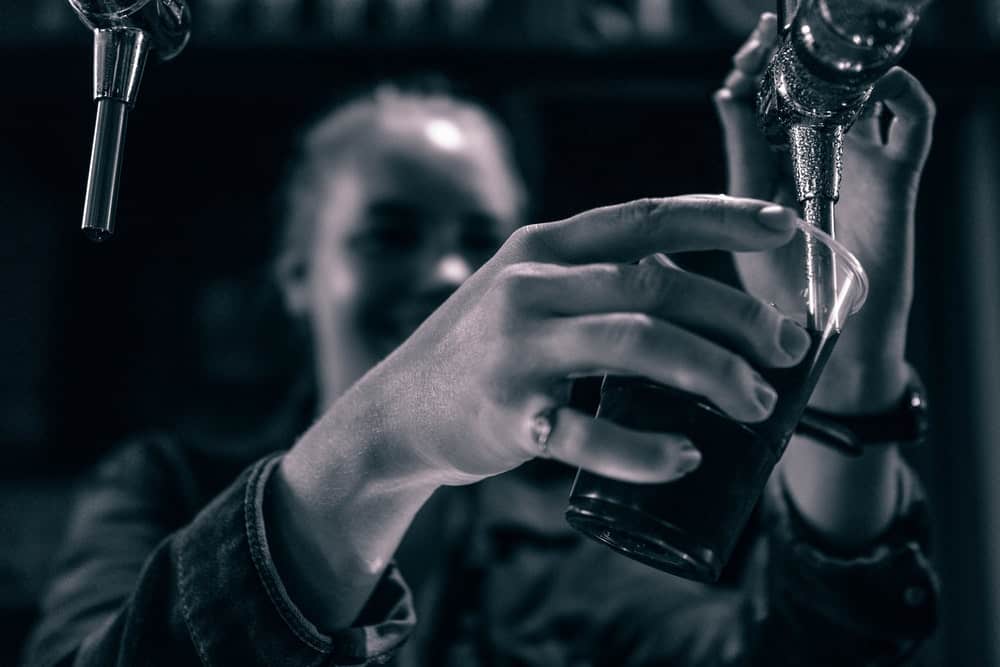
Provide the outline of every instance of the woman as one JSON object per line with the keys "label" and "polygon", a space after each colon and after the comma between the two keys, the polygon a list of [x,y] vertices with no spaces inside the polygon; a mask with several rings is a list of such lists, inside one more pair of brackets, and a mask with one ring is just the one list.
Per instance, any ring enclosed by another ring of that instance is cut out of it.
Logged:
{"label": "woman", "polygon": [[[226,456],[185,447],[174,434],[145,437],[105,462],[84,494],[29,657],[29,664],[456,664],[568,665],[879,664],[904,655],[934,627],[934,577],[922,553],[925,522],[912,476],[891,445],[850,460],[800,435],[790,447],[767,503],[766,543],[734,587],[708,587],[658,573],[573,534],[561,519],[567,487],[524,463],[540,455],[630,482],[674,480],[697,468],[700,456],[681,435],[634,432],[570,408],[571,378],[611,369],[635,373],[704,395],[736,419],[760,421],[772,410],[776,395],[752,366],[792,366],[809,344],[803,331],[751,296],[658,262],[633,263],[652,253],[699,249],[762,251],[782,245],[793,233],[794,211],[766,202],[785,186],[752,122],[751,88],[776,38],[775,18],[765,15],[715,100],[725,131],[733,198],[677,197],[596,209],[556,223],[522,226],[525,194],[500,127],[485,111],[455,99],[380,89],[335,111],[309,133],[289,188],[288,226],[277,267],[286,306],[310,331],[319,390],[316,418],[304,433],[288,433],[266,448]],[[885,144],[871,115],[849,135],[840,235],[871,273],[873,288],[868,304],[839,342],[811,404],[835,413],[879,412],[897,401],[908,381],[903,346],[911,297],[914,194],[929,146],[933,105],[914,78],[897,68],[880,81],[874,95],[896,114]],[[549,415],[551,431],[539,437],[537,415]]]}

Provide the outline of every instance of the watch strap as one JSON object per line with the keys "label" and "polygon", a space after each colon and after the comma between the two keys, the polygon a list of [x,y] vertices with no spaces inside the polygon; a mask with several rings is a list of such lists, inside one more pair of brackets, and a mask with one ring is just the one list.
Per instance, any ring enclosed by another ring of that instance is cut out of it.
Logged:
{"label": "watch strap", "polygon": [[799,433],[810,436],[850,456],[860,456],[866,446],[895,443],[917,444],[923,441],[928,431],[927,406],[922,384],[914,371],[901,399],[889,410],[876,414],[842,415],[807,407],[796,429]]}

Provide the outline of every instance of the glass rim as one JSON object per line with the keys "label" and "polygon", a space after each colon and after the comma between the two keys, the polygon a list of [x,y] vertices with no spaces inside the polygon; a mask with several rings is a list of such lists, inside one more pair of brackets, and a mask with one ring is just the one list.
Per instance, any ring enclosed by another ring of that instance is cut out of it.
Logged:
{"label": "glass rim", "polygon": [[846,266],[851,273],[853,278],[852,284],[849,288],[852,292],[853,296],[849,310],[848,315],[853,315],[860,311],[866,301],[869,290],[869,282],[867,274],[862,265],[855,255],[842,244],[821,229],[800,218],[796,218],[796,228],[805,235],[810,236],[820,241],[832,251]]}

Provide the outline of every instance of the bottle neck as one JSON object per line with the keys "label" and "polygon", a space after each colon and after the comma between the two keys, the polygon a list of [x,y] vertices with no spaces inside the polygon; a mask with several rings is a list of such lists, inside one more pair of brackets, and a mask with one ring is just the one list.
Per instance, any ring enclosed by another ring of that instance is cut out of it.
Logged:
{"label": "bottle neck", "polygon": [[853,83],[859,86],[869,85],[900,59],[910,43],[912,31],[927,0],[803,0],[792,24],[791,37],[796,52],[814,73],[832,81]]}

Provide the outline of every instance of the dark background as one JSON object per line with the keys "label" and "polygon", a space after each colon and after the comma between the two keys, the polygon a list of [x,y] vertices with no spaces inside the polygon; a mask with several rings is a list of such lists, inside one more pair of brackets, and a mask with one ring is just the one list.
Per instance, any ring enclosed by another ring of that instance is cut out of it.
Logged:
{"label": "dark background", "polygon": [[[212,415],[226,434],[253,430],[253,415],[280,395],[297,361],[264,270],[274,222],[272,199],[294,131],[346,88],[378,77],[444,72],[500,110],[523,142],[522,160],[537,196],[537,220],[555,219],[588,207],[644,196],[724,190],[721,138],[708,98],[728,69],[729,58],[768,1],[586,0],[389,0],[365,2],[309,1],[192,1],[195,37],[176,61],[148,65],[128,132],[116,239],[100,246],[86,241],[78,230],[93,126],[90,35],[61,0],[16,4],[7,0],[0,12],[0,294],[0,623],[13,640],[29,621],[75,478],[84,467],[131,431],[195,415]],[[1000,335],[997,206],[999,179],[1000,1],[934,4],[905,63],[924,81],[940,107],[934,147],[924,180],[918,217],[918,289],[912,324],[910,355],[928,385],[935,423],[931,443],[910,455],[928,485],[936,518],[936,551],[943,587],[943,623],[926,656],[928,665],[1000,665],[1000,378],[995,339]],[[14,640],[0,648],[0,665],[17,651]]]}

